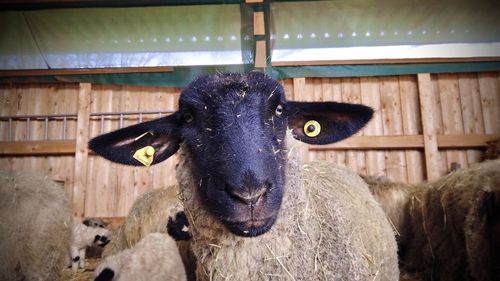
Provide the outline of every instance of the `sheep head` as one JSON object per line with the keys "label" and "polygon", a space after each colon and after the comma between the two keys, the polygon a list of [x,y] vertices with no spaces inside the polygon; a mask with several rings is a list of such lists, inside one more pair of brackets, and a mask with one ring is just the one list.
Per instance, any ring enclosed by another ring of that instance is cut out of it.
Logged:
{"label": "sheep head", "polygon": [[191,173],[198,184],[197,191],[204,206],[232,232],[237,235],[250,237],[259,235],[269,230],[276,220],[281,204],[285,180],[286,150],[284,139],[288,127],[296,139],[311,144],[327,144],[346,138],[355,133],[369,121],[373,113],[372,109],[366,106],[331,102],[294,102],[286,101],[282,86],[275,80],[258,71],[247,74],[217,74],[200,77],[183,90],[179,102],[179,110],[168,116],[117,130],[92,139],[89,144],[90,148],[100,155],[114,162],[131,165],[142,165],[132,155],[139,149],[148,145],[154,148],[153,164],[163,161],[175,153],[183,142],[192,160]]}

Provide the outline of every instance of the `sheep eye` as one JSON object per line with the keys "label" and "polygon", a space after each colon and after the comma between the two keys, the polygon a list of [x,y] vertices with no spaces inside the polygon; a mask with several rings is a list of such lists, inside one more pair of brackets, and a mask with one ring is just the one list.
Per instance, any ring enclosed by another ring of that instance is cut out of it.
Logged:
{"label": "sheep eye", "polygon": [[194,120],[194,116],[191,113],[187,112],[189,113],[185,113],[183,116],[184,121],[187,123],[189,123],[193,121]]}
{"label": "sheep eye", "polygon": [[278,116],[282,115],[283,111],[283,107],[282,105],[278,105],[276,108],[275,112],[276,116]]}

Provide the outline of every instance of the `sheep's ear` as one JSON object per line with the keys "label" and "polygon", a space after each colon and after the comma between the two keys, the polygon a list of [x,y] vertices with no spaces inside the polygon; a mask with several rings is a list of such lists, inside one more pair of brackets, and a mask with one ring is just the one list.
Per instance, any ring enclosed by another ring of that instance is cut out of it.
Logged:
{"label": "sheep's ear", "polygon": [[89,143],[89,148],[101,156],[111,161],[123,164],[138,166],[143,165],[147,166],[156,164],[165,160],[175,153],[178,150],[181,140],[178,134],[178,130],[181,123],[176,112],[174,114],[154,120],[141,123],[127,127],[93,138]]}
{"label": "sheep's ear", "polygon": [[288,119],[288,126],[292,131],[294,137],[303,142],[311,144],[329,144],[346,138],[354,134],[362,128],[371,118],[373,114],[373,110],[369,107],[363,105],[331,102],[287,102],[285,105],[285,112]]}

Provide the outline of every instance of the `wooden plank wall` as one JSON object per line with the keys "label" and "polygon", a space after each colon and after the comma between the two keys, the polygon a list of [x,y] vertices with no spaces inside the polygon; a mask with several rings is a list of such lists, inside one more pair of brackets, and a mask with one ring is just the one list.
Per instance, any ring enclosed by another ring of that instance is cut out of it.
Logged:
{"label": "wooden plank wall", "polygon": [[[375,109],[374,119],[357,136],[362,137],[385,136],[420,136],[424,134],[423,123],[432,124],[439,142],[439,135],[486,134],[500,134],[500,72],[449,74],[429,75],[429,109],[421,113],[421,90],[416,75],[351,78],[295,78],[281,81],[289,99],[307,101],[337,101],[367,104]],[[124,216],[136,198],[147,190],[175,184],[174,158],[149,168],[124,166],[112,163],[90,153],[87,159],[87,174],[84,195],[83,216],[111,217]],[[413,145],[402,144],[394,149],[340,149],[333,147],[326,150],[311,149],[303,152],[307,161],[326,160],[350,167],[362,174],[385,176],[393,180],[408,182],[419,182],[428,178],[426,170],[424,144],[415,146],[415,138],[409,138]],[[15,84],[0,86],[0,116],[36,114],[76,113],[78,108],[78,94],[81,87],[77,84]],[[175,110],[180,89],[174,88],[92,85],[90,96],[90,112],[102,112]],[[66,190],[72,195],[75,184],[75,157],[70,155],[58,156],[0,156],[0,166],[5,169],[38,171],[51,174],[55,179],[64,180]],[[436,153],[437,175],[443,175],[451,168],[452,162],[464,167],[481,160],[481,148],[441,148]],[[119,128],[119,117],[104,119],[102,132],[100,118],[90,118],[88,138]],[[31,122],[29,132],[31,139],[40,140],[44,137],[44,125],[42,121]],[[14,123],[12,128],[14,140],[26,140],[26,123],[21,124]],[[48,131],[48,139],[59,139],[62,133],[62,120],[51,124]],[[76,139],[76,120],[68,121],[67,139]],[[0,122],[0,141],[8,141],[8,130],[6,122]],[[124,117],[123,126],[138,123],[138,117]],[[142,120],[149,120],[158,116],[147,115]]]}
{"label": "wooden plank wall", "polygon": [[[79,88],[77,84],[16,84],[12,85],[0,85],[0,116],[38,114],[77,113],[77,108],[78,92]],[[39,156],[37,157],[0,157],[0,166],[3,169],[36,171],[52,175],[53,178],[60,181],[64,181],[68,194],[72,193],[74,173],[74,156]],[[12,125],[12,134],[13,140],[25,140],[27,136],[26,123],[18,123],[14,122]],[[42,122],[30,122],[29,133],[32,140],[43,139],[44,132]],[[62,138],[62,130],[63,126],[62,121],[52,123],[48,131],[49,139],[56,139]],[[75,139],[76,133],[76,120],[70,120],[68,123],[68,129],[66,133],[69,139]],[[0,122],[0,140],[4,141],[8,141],[8,124],[4,122]]]}
{"label": "wooden plank wall", "polygon": [[[176,156],[150,168],[126,166],[112,163],[98,156],[93,155],[88,158],[88,171],[86,197],[85,204],[86,216],[110,217],[115,216],[125,216],[135,199],[147,190],[154,188],[166,187],[176,183],[174,168],[177,161]],[[91,96],[92,102],[92,112],[121,112],[167,110],[176,110],[180,89],[174,88],[142,87],[125,87],[94,85]],[[118,117],[104,120],[104,132],[108,132],[119,128],[120,124]],[[100,135],[100,119],[96,118],[90,121],[90,137]],[[123,126],[133,125],[139,122],[137,115],[132,117],[124,117]],[[160,116],[153,115],[143,116],[143,122]]]}
{"label": "wooden plank wall", "polygon": [[[87,160],[87,173],[83,204],[83,216],[110,217],[125,216],[136,198],[147,190],[153,188],[165,187],[176,183],[174,171],[174,166],[177,161],[175,157],[157,165],[147,168],[135,168],[112,163],[100,157],[90,154]],[[60,113],[73,114],[77,113],[79,84],[20,84],[18,85],[0,85],[0,116],[18,115],[53,114]],[[133,87],[102,85],[92,85],[90,96],[90,113],[168,110],[176,110],[180,89],[176,88],[144,87]],[[0,157],[0,165],[3,169],[36,171],[49,174],[55,179],[65,182],[65,188],[70,196],[75,186],[74,172],[76,164],[74,156],[37,156],[13,157]],[[32,140],[42,140],[44,136],[44,126],[43,121],[31,122],[29,132]],[[48,132],[49,139],[60,139],[62,135],[62,120],[50,124]],[[16,140],[26,140],[26,123],[13,122],[13,134]],[[101,134],[100,127],[101,119],[92,117],[89,122],[89,138]],[[119,117],[104,119],[103,132],[108,132],[119,128]],[[0,122],[0,141],[8,141],[8,126],[7,122]],[[76,136],[76,121],[68,121],[67,137],[74,140]],[[123,126],[131,125],[139,122],[138,117],[124,117]],[[142,119],[146,121],[158,117],[157,115],[145,115]]]}

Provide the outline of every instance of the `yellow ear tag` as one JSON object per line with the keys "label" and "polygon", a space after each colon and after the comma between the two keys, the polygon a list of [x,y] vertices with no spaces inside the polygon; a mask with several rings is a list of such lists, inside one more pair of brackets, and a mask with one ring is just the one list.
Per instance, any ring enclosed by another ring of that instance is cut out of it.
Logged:
{"label": "yellow ear tag", "polygon": [[318,136],[321,130],[321,126],[320,123],[314,120],[309,120],[309,121],[305,123],[304,128],[303,127],[305,135],[312,138]]}
{"label": "yellow ear tag", "polygon": [[134,153],[133,158],[137,160],[146,166],[150,166],[153,161],[155,150],[152,146],[147,146],[138,150]]}

